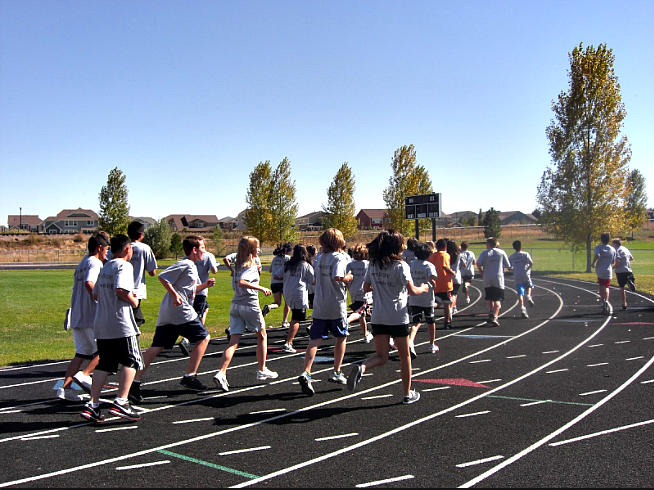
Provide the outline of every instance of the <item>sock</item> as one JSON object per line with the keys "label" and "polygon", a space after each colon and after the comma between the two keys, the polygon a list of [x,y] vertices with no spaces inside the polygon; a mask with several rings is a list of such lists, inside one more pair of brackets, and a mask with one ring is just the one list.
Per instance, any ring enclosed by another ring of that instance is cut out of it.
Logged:
{"label": "sock", "polygon": [[193,373],[195,374],[185,374],[184,377],[186,378],[190,378],[195,376],[197,374]]}
{"label": "sock", "polygon": [[128,401],[129,400],[116,397],[114,400],[114,403],[122,406],[128,403]]}
{"label": "sock", "polygon": [[132,384],[140,385],[141,383],[141,381],[137,380],[133,380]]}
{"label": "sock", "polygon": [[93,408],[95,409],[99,408],[100,405],[99,402],[91,402],[92,409]]}

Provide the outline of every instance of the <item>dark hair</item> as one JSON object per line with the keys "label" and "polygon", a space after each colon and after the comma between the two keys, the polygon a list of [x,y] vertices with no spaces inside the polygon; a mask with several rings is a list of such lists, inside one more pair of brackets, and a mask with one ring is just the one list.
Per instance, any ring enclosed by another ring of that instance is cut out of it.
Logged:
{"label": "dark hair", "polygon": [[278,256],[288,255],[293,249],[293,244],[289,242],[285,242],[287,243],[279,244],[275,250],[274,249],[273,255]]}
{"label": "dark hair", "polygon": [[600,237],[601,239],[602,244],[606,245],[609,243],[610,239],[610,234],[608,233],[602,233]]}
{"label": "dark hair", "polygon": [[91,255],[95,254],[96,250],[99,246],[107,246],[110,244],[103,235],[96,234],[90,237],[88,241],[88,251]]}
{"label": "dark hair", "polygon": [[436,249],[439,250],[445,250],[447,247],[447,243],[446,239],[438,239],[436,243]]}
{"label": "dark hair", "polygon": [[127,230],[127,234],[132,241],[137,241],[144,232],[145,228],[144,224],[138,221],[132,221],[128,226]]}
{"label": "dark hair", "polygon": [[430,257],[431,253],[432,253],[430,248],[427,243],[424,243],[420,242],[415,246],[414,251],[415,255],[418,260],[426,260]]}
{"label": "dark hair", "polygon": [[487,246],[489,245],[493,248],[497,248],[498,247],[498,243],[497,238],[493,237],[489,237],[486,242]]}
{"label": "dark hair", "polygon": [[359,243],[358,243],[351,249],[352,251],[351,255],[353,259],[359,261],[368,259],[368,250],[365,244]]}
{"label": "dark hair", "polygon": [[410,251],[415,252],[416,246],[420,243],[417,238],[413,237],[410,237],[407,241],[407,249]]}
{"label": "dark hair", "polygon": [[520,240],[515,240],[512,245],[515,251],[517,252],[521,251],[522,247],[522,244]]}
{"label": "dark hair", "polygon": [[310,256],[315,256],[317,251],[316,247],[313,245],[307,245],[306,248],[307,251]]}
{"label": "dark hair", "polygon": [[310,259],[307,250],[304,245],[300,244],[296,244],[294,248],[292,257],[288,260],[284,266],[284,271],[296,270],[298,266],[301,262],[305,262],[310,263]]}
{"label": "dark hair", "polygon": [[191,235],[186,237],[185,237],[182,244],[185,255],[188,256],[192,253],[194,248],[199,248],[200,244],[203,240],[203,238],[199,236]]}
{"label": "dark hair", "polygon": [[371,264],[376,264],[381,268],[385,268],[394,261],[401,261],[401,253],[403,249],[404,242],[404,238],[402,234],[394,230],[383,230],[374,240],[367,245],[370,260]]}
{"label": "dark hair", "polygon": [[111,251],[113,255],[121,253],[126,247],[126,246],[131,244],[131,241],[129,237],[123,234],[119,234],[111,238]]}
{"label": "dark hair", "polygon": [[461,250],[465,251],[467,250],[469,245],[467,241],[463,241],[460,246]]}
{"label": "dark hair", "polygon": [[460,250],[458,246],[455,241],[448,241],[447,244],[447,252],[450,256],[451,265],[452,264],[456,264],[459,258],[460,254]]}

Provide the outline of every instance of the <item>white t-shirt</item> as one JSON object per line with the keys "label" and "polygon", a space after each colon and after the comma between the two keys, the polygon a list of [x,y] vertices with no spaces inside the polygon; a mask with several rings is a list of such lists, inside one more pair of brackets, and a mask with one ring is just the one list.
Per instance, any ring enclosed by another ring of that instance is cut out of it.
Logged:
{"label": "white t-shirt", "polygon": [[147,292],[145,279],[146,273],[152,272],[157,269],[157,265],[155,257],[150,247],[142,242],[135,241],[131,243],[133,252],[132,258],[130,261],[134,270],[134,280],[135,288],[134,293],[138,299],[147,299]]}
{"label": "white t-shirt", "polygon": [[[205,252],[202,259],[195,262],[196,267],[198,272],[199,280],[199,285],[205,283],[209,278],[209,274],[213,268],[218,267],[215,257],[211,252]],[[196,293],[199,296],[208,296],[208,288],[203,289],[203,290]]]}
{"label": "white t-shirt", "polygon": [[413,284],[417,287],[419,287],[424,284],[429,284],[429,291],[420,294],[416,296],[409,296],[409,306],[430,307],[434,305],[434,293],[433,286],[429,279],[437,278],[437,272],[433,264],[429,261],[416,259],[410,263],[410,271]]}
{"label": "white t-shirt", "polygon": [[504,280],[504,269],[510,268],[510,262],[506,253],[502,249],[496,248],[483,250],[480,255],[477,261],[477,264],[483,267],[483,280],[485,288],[494,287],[504,289],[505,285]]}
{"label": "white t-shirt", "polygon": [[633,256],[627,248],[621,245],[616,251],[616,259],[619,259],[619,266],[615,270],[616,273],[631,273],[630,261],[633,260]]}
{"label": "white t-shirt", "polygon": [[[272,258],[270,269],[271,273],[271,284],[279,284],[283,283],[283,280],[275,279],[274,274],[277,270],[278,271],[283,268],[286,262],[290,260],[290,256],[286,255],[277,255]],[[281,277],[281,275],[278,276]]]}
{"label": "white t-shirt", "polygon": [[612,265],[615,261],[616,257],[616,251],[612,246],[600,244],[595,247],[594,251],[595,255],[600,255],[596,264],[596,272],[598,279],[612,280]]}
{"label": "white t-shirt", "polygon": [[312,266],[306,262],[300,262],[294,270],[285,270],[280,274],[283,278],[283,293],[286,304],[292,309],[298,309],[300,310],[309,308],[308,295],[308,285],[314,283],[314,271]]}
{"label": "white t-shirt", "polygon": [[531,266],[533,265],[533,261],[529,253],[522,251],[512,254],[509,259],[514,272],[514,282],[516,285],[521,284],[531,284]]}
{"label": "white t-shirt", "polygon": [[237,305],[246,306],[259,307],[259,301],[258,290],[249,288],[245,288],[238,286],[239,281],[242,280],[254,285],[259,285],[260,277],[256,264],[247,268],[244,268],[239,271],[235,271],[232,280],[232,286],[234,293],[232,303]]}
{"label": "white t-shirt", "polygon": [[354,260],[346,265],[346,275],[351,271],[353,278],[349,285],[349,291],[352,302],[362,302],[366,301],[366,295],[363,288],[365,278],[369,265],[369,260]]}
{"label": "white t-shirt", "polygon": [[132,264],[122,259],[113,259],[103,266],[93,291],[98,298],[94,323],[94,330],[96,339],[114,339],[131,337],[140,334],[134,316],[131,304],[118,297],[115,289],[122,289],[131,293],[134,288],[134,276]]}
{"label": "white t-shirt", "polygon": [[469,250],[461,252],[460,259],[460,270],[463,277],[475,277],[475,271],[474,267],[476,263],[476,257],[474,253]]}
{"label": "white t-shirt", "polygon": [[182,300],[182,305],[178,306],[174,306],[174,298],[167,292],[163,299],[159,309],[159,314],[156,325],[181,325],[189,322],[195,320],[198,316],[193,306],[196,287],[200,284],[197,268],[194,263],[189,259],[185,258],[168,267],[164,271],[159,274],[159,278],[171,284]]}
{"label": "white t-shirt", "polygon": [[398,325],[405,325],[409,323],[407,282],[412,281],[409,265],[403,261],[394,261],[386,269],[381,269],[378,264],[370,264],[365,281],[372,285],[374,302],[371,320],[372,324],[397,326]]}
{"label": "white t-shirt", "polygon": [[73,290],[71,298],[71,315],[70,324],[71,328],[84,329],[86,328],[93,329],[97,303],[88,292],[85,286],[86,282],[96,283],[103,265],[102,261],[98,257],[86,255],[78,265],[74,274],[74,281]]}
{"label": "white t-shirt", "polygon": [[346,268],[347,262],[345,256],[339,252],[330,252],[319,255],[314,263],[315,287],[315,293],[312,316],[317,319],[326,320],[330,320],[345,319],[347,315],[347,289],[345,283],[333,281],[335,277],[344,277],[347,275]]}

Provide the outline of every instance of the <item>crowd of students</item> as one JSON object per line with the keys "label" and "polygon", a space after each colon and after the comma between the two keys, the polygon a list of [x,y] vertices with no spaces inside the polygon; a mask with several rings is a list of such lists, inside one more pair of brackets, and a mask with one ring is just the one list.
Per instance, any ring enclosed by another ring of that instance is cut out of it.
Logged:
{"label": "crowd of students", "polygon": [[[260,242],[252,235],[240,238],[237,252],[224,258],[224,264],[231,270],[233,294],[229,315],[228,342],[213,382],[220,390],[229,391],[227,371],[245,331],[256,333],[257,381],[269,381],[279,376],[265,366],[268,352],[265,315],[284,301],[283,324],[288,330],[282,352],[296,353],[293,343],[301,323],[308,319],[308,309],[312,310],[308,344],[299,381],[301,391],[310,397],[315,393],[311,373],[317,350],[330,333],[335,339],[333,371],[327,380],[355,391],[364,373],[387,363],[390,350],[396,350],[400,358],[404,405],[418,401],[421,395],[411,388],[411,362],[417,355],[414,343],[419,327],[427,323],[430,353],[437,353],[435,309],[444,309],[444,329],[451,329],[459,291],[463,290],[466,304],[470,303],[470,286],[477,270],[482,277],[488,309],[488,325],[497,326],[505,288],[504,271],[512,268],[523,319],[528,317],[526,305],[533,306],[531,272],[533,261],[518,240],[513,243],[514,252],[509,258],[495,238],[488,238],[485,249],[477,258],[465,241],[459,244],[444,238],[434,243],[405,238],[395,230],[384,230],[368,244],[359,243],[348,249],[342,233],[333,227],[319,235],[320,251],[312,246],[281,244],[275,251],[269,270],[271,277],[270,289],[261,284]],[[190,357],[180,384],[189,390],[202,391],[209,389],[196,376],[211,337],[205,327],[209,306],[206,294],[216,281],[208,276],[218,270],[216,258],[206,250],[203,238],[191,235],[182,240],[185,257],[157,275],[166,292],[160,306],[152,345],[142,353],[139,342],[140,326],[145,322],[139,306],[147,297],[145,274],[156,275],[157,265],[152,249],[143,243],[143,224],[132,222],[127,234],[110,237],[101,232],[88,239],[88,253],[75,270],[70,323],[77,353],[69,364],[59,397],[73,402],[83,399],[71,389],[74,381],[92,396],[80,416],[99,424],[106,420],[100,409],[100,394],[108,376],[119,372],[119,387],[108,413],[128,420],[139,421],[142,416],[129,404],[142,402],[141,383],[149,365],[165,349],[171,349],[181,337],[180,348]],[[617,240],[608,248],[608,234],[603,234],[592,265],[597,269],[603,308],[608,308],[608,285],[615,266],[622,291],[623,308],[627,309],[624,287],[635,288],[629,263],[634,258]],[[348,377],[341,371],[350,325],[359,321],[365,343],[374,341],[375,354],[351,368]],[[261,308],[258,293],[273,297],[274,302]]]}

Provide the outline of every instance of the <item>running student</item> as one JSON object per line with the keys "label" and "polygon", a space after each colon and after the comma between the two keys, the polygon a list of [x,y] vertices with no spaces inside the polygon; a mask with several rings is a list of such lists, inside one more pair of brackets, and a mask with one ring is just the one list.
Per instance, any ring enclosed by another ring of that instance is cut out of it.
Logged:
{"label": "running student", "polygon": [[415,359],[417,355],[414,344],[417,333],[420,327],[423,322],[427,323],[430,342],[430,349],[432,353],[437,353],[439,349],[435,342],[435,320],[434,297],[434,289],[437,284],[437,272],[433,264],[428,261],[432,251],[426,243],[420,243],[415,246],[416,259],[410,265],[410,271],[413,284],[417,287],[427,284],[429,289],[421,294],[414,296],[410,296],[408,300],[412,326],[409,338],[409,346],[411,358]]}
{"label": "running student", "polygon": [[371,297],[370,293],[365,293],[363,288],[365,276],[367,272],[369,264],[368,257],[368,251],[366,245],[360,243],[351,248],[352,258],[353,260],[346,265],[346,273],[351,273],[353,278],[349,285],[349,292],[352,303],[349,307],[353,313],[347,319],[348,326],[358,320],[361,326],[365,343],[370,343],[373,338],[372,334],[368,331],[366,318],[368,306],[371,302]]}
{"label": "running student", "polygon": [[514,272],[514,282],[516,290],[518,294],[521,308],[521,317],[528,318],[527,311],[525,305],[525,297],[528,304],[533,308],[534,302],[531,296],[533,285],[531,278],[531,270],[533,266],[533,261],[529,253],[522,251],[522,246],[521,241],[517,240],[512,243],[515,253],[509,257],[509,261]]}
{"label": "running student", "polygon": [[[75,356],[69,363],[62,387],[58,389],[57,396],[63,400],[81,402],[83,398],[72,390],[72,384],[74,380],[86,393],[91,393],[92,380],[90,376],[99,362],[94,330],[94,322],[96,310],[96,301],[93,297],[93,290],[105,261],[109,246],[107,241],[102,235],[95,235],[88,239],[88,253],[78,265],[75,271],[73,289],[71,299],[70,326],[72,332],[75,348]],[[85,360],[89,362],[84,369],[80,371]]]}
{"label": "running student", "polygon": [[[271,288],[273,295],[274,303],[281,306],[283,291],[283,279],[275,279],[274,272],[282,269],[285,264],[290,259],[289,255],[293,249],[293,245],[289,242],[283,244],[279,244],[273,253],[274,256],[268,271],[271,273]],[[287,321],[290,314],[290,308],[285,300],[283,315],[282,327],[290,327],[290,322]]]}
{"label": "running student", "polygon": [[635,293],[635,286],[633,273],[630,264],[634,259],[629,250],[621,244],[621,239],[617,238],[612,241],[612,245],[616,252],[615,271],[620,289],[623,310],[627,310],[627,300],[625,286],[628,286],[631,291]]}
{"label": "running student", "polygon": [[452,292],[452,301],[451,308],[452,316],[458,313],[457,306],[458,291],[459,291],[462,281],[462,276],[460,270],[460,258],[461,252],[459,247],[455,241],[449,240],[447,242],[447,252],[450,257],[450,264],[451,268],[455,273],[452,278],[453,287]]}
{"label": "running student", "polygon": [[416,258],[415,249],[419,242],[417,238],[413,237],[409,237],[407,241],[406,246],[401,255],[403,260],[409,264]]}
{"label": "running student", "polygon": [[96,423],[103,423],[105,419],[100,410],[100,395],[109,374],[115,374],[121,364],[117,395],[109,411],[113,415],[129,420],[136,421],[140,420],[141,416],[130,407],[128,396],[136,371],[144,367],[139,341],[140,332],[134,316],[133,308],[138,307],[138,300],[134,292],[134,281],[133,268],[129,261],[132,255],[132,248],[129,237],[125,235],[117,235],[111,239],[111,251],[114,258],[103,266],[93,290],[93,295],[97,302],[94,324],[94,330],[99,356],[99,362],[94,372],[92,382],[91,399],[81,413],[81,417]]}
{"label": "running student", "polygon": [[307,320],[306,312],[309,306],[308,293],[308,285],[314,283],[314,271],[310,261],[309,255],[305,247],[298,243],[294,248],[292,257],[285,264],[282,268],[274,273],[275,279],[283,279],[283,294],[286,304],[291,308],[291,320],[289,330],[282,351],[288,353],[295,353],[296,351],[292,345],[295,337],[299,329],[300,322]]}
{"label": "running student", "polygon": [[317,350],[324,339],[328,338],[330,331],[336,339],[334,350],[334,370],[328,381],[343,385],[348,382],[341,372],[341,367],[346,347],[346,341],[348,333],[347,322],[347,286],[353,279],[352,274],[346,272],[347,261],[344,255],[339,251],[346,245],[342,232],[334,228],[330,228],[321,234],[319,238],[322,252],[317,258],[314,264],[315,284],[315,293],[313,315],[313,323],[310,330],[310,342],[305,353],[304,371],[298,378],[302,392],[312,397],[314,390],[312,384],[311,371]]}
{"label": "running student", "polygon": [[[234,268],[232,264],[234,264],[236,260],[238,253],[234,252],[224,257],[223,262],[230,271],[232,278],[234,275]],[[262,266],[261,261],[259,256],[261,252],[260,248],[257,253],[257,255],[254,259],[254,262],[260,275],[262,272]],[[231,335],[228,327],[225,330],[228,342],[231,340]],[[270,308],[273,308],[271,304]],[[276,304],[275,308],[278,306]],[[246,328],[247,332],[249,330]]]}
{"label": "running student", "polygon": [[185,258],[165,269],[158,277],[166,292],[160,306],[155,333],[151,347],[147,349],[144,355],[144,368],[138,372],[130,394],[130,400],[137,402],[141,401],[141,381],[145,371],[156,357],[165,349],[172,349],[180,336],[195,344],[187,365],[187,371],[179,383],[186,388],[195,391],[204,391],[208,388],[197,378],[197,370],[211,338],[193,306],[196,293],[215,284],[215,279],[210,279],[204,283],[200,282],[195,262],[202,259],[206,252],[203,237],[190,235],[183,239]]}
{"label": "running student", "polygon": [[429,256],[429,262],[433,264],[437,273],[436,285],[434,290],[436,302],[442,303],[444,312],[444,329],[452,328],[452,313],[451,302],[453,287],[453,277],[457,274],[450,266],[450,256],[446,251],[447,247],[447,243],[446,239],[439,239],[436,244],[437,251]]}
{"label": "running student", "polygon": [[245,331],[248,326],[256,332],[257,338],[257,344],[256,353],[258,365],[257,380],[262,381],[278,378],[278,374],[269,370],[266,366],[267,344],[264,315],[260,309],[258,292],[262,292],[267,296],[272,295],[272,291],[259,285],[260,277],[257,266],[254,260],[259,254],[259,241],[254,237],[247,236],[240,238],[232,282],[234,293],[230,310],[230,327],[231,337],[228,346],[223,353],[220,368],[214,377],[214,383],[225,392],[229,391],[229,385],[226,375],[230,363]]}
{"label": "running student", "polygon": [[[308,292],[309,309],[313,309],[313,302],[315,295],[315,288],[314,284],[307,284]],[[309,262],[313,267],[317,252],[315,245],[307,245],[306,247],[309,257],[310,261]]]}
{"label": "running student", "polygon": [[609,245],[610,239],[609,233],[601,233],[601,244],[597,245],[594,250],[594,258],[591,267],[596,269],[596,274],[598,279],[600,300],[603,313],[608,315],[612,312],[609,304],[609,290],[612,277],[612,267],[615,262],[617,255],[616,250]]}
{"label": "running student", "polygon": [[146,244],[142,243],[145,229],[143,223],[134,220],[128,227],[127,233],[131,241],[133,253],[130,262],[133,266],[134,272],[135,294],[138,300],[138,305],[134,310],[134,315],[139,329],[146,321],[141,310],[141,304],[142,300],[147,299],[147,288],[145,280],[145,276],[146,272],[152,277],[156,276],[157,264],[155,256],[151,248]]}
{"label": "running student", "polygon": [[489,325],[499,326],[498,317],[504,297],[505,282],[504,279],[504,269],[510,268],[510,262],[506,253],[498,247],[500,245],[495,237],[489,237],[486,243],[486,250],[482,251],[477,261],[477,266],[484,281],[485,295],[487,302],[489,312],[487,321]]}
{"label": "running student", "polygon": [[424,284],[419,287],[414,286],[409,266],[401,257],[404,239],[401,234],[393,230],[384,230],[368,246],[370,265],[365,280],[364,291],[372,291],[374,300],[371,323],[375,342],[376,354],[368,359],[361,365],[353,366],[347,381],[349,391],[354,391],[359,383],[363,374],[369,370],[386,364],[389,356],[388,346],[391,335],[395,340],[401,363],[401,374],[404,392],[403,403],[410,404],[420,400],[420,394],[411,389],[411,358],[409,348],[410,322],[408,306],[408,296],[429,292],[429,284]]}
{"label": "running student", "polygon": [[469,288],[475,275],[476,256],[472,251],[468,250],[469,245],[467,241],[463,241],[461,244],[460,269],[462,277],[462,287],[466,297],[466,304],[470,304]]}

